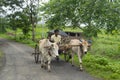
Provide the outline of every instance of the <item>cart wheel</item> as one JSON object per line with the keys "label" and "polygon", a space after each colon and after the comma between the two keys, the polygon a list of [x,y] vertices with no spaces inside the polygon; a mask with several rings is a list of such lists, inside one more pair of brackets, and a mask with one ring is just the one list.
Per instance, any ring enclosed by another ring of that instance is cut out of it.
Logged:
{"label": "cart wheel", "polygon": [[37,44],[35,46],[35,52],[34,57],[35,59],[35,63],[38,63],[39,59],[39,54],[40,56],[39,49],[39,48]]}

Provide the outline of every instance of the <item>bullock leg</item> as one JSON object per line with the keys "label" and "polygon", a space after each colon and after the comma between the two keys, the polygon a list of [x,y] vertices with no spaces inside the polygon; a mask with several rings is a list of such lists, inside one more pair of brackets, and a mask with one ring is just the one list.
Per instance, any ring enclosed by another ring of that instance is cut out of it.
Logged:
{"label": "bullock leg", "polygon": [[78,49],[78,53],[77,53],[80,65],[79,63],[79,67],[81,71],[83,70],[82,63],[82,56],[81,58],[82,52],[81,54],[80,49]]}
{"label": "bullock leg", "polygon": [[80,63],[80,71],[83,71],[82,63]]}
{"label": "bullock leg", "polygon": [[83,70],[82,63],[82,59],[80,55],[80,53],[78,53],[78,57],[80,65],[79,63],[79,67],[81,71]]}
{"label": "bullock leg", "polygon": [[40,59],[41,63],[41,68],[43,68],[43,59],[42,55]]}
{"label": "bullock leg", "polygon": [[48,57],[47,68],[48,68],[48,72],[52,71],[51,70],[50,63],[51,65],[51,59],[52,58]]}
{"label": "bullock leg", "polygon": [[45,65],[44,58],[45,57],[41,56],[41,67],[42,69]]}
{"label": "bullock leg", "polygon": [[48,64],[48,72],[51,72],[51,68],[50,65],[51,61],[49,59],[47,66]]}
{"label": "bullock leg", "polygon": [[72,52],[71,56],[72,54],[72,66],[74,66],[74,62],[73,64],[74,60],[74,53]]}

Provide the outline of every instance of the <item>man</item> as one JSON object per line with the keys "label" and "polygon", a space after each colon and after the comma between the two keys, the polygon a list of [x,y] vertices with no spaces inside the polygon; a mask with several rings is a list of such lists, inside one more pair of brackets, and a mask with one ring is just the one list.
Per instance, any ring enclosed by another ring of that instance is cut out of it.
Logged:
{"label": "man", "polygon": [[59,30],[55,29],[57,30],[54,30],[54,34],[51,36],[51,41],[55,42],[59,45],[61,42],[61,35],[59,35]]}
{"label": "man", "polygon": [[[58,45],[58,47],[61,42],[61,35],[59,35],[59,30],[55,29],[57,30],[54,30],[54,33],[51,37],[51,41],[56,42]],[[59,61],[59,57],[55,58],[58,60],[56,61]],[[59,54],[61,53],[60,49],[59,52],[58,50]]]}

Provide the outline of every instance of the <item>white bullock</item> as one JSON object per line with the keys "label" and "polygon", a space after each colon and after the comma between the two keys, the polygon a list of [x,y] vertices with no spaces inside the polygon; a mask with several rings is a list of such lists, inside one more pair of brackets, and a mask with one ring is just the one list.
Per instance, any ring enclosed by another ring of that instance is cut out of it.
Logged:
{"label": "white bullock", "polygon": [[52,59],[60,55],[58,53],[58,49],[59,49],[57,44],[56,43],[52,43],[48,40],[50,39],[43,39],[39,41],[39,50],[41,54],[41,66],[42,68],[45,67],[48,69],[49,72],[51,70],[50,66],[51,62]]}
{"label": "white bullock", "polygon": [[80,66],[80,70],[83,70],[82,65],[82,56],[87,53],[89,45],[88,42],[82,39],[81,41],[78,39],[72,39],[69,44],[71,47],[72,51],[71,55],[72,59],[72,64],[73,66],[74,55],[76,52],[79,60]]}

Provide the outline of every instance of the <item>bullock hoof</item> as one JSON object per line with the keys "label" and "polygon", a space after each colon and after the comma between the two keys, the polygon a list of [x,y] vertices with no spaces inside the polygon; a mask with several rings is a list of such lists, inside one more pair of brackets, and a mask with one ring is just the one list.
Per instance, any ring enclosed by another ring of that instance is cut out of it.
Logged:
{"label": "bullock hoof", "polygon": [[69,62],[69,60],[64,60],[67,62]]}
{"label": "bullock hoof", "polygon": [[51,72],[51,70],[48,70],[48,72]]}
{"label": "bullock hoof", "polygon": [[59,61],[60,60],[59,57],[56,57],[56,60]]}
{"label": "bullock hoof", "polygon": [[82,67],[81,69],[80,67],[79,71],[83,71]]}
{"label": "bullock hoof", "polygon": [[72,66],[73,67],[74,67],[73,63]]}
{"label": "bullock hoof", "polygon": [[44,67],[45,71],[47,68],[45,65]]}
{"label": "bullock hoof", "polygon": [[41,64],[41,68],[44,68],[43,64],[42,66]]}

